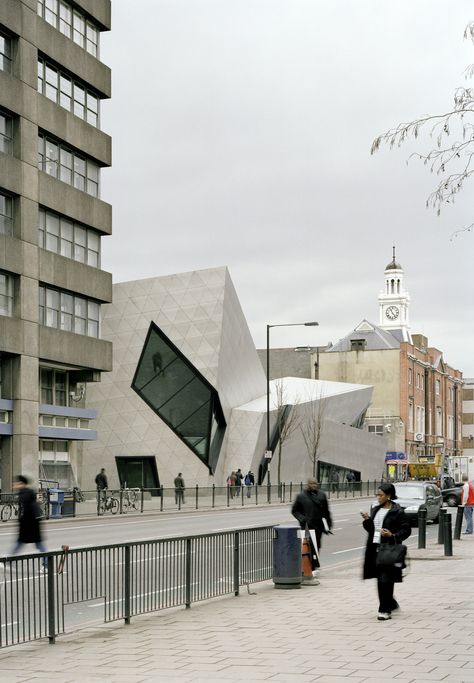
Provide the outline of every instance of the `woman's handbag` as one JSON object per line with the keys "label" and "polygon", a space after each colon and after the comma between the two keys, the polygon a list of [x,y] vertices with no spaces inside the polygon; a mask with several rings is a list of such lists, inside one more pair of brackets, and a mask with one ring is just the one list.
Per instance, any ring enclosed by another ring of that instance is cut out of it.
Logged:
{"label": "woman's handbag", "polygon": [[385,567],[399,565],[404,566],[407,552],[407,547],[401,543],[381,543],[378,548],[376,556],[376,567]]}

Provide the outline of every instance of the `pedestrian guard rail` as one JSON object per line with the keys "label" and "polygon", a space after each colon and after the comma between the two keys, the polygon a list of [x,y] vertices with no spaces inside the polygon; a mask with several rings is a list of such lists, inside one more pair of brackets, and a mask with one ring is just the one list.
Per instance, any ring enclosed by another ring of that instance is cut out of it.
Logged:
{"label": "pedestrian guard rail", "polygon": [[[65,502],[59,506],[53,502],[53,495],[49,489],[40,490],[44,518],[57,517],[97,516],[108,515],[159,512],[174,510],[192,510],[221,507],[229,508],[280,503],[291,503],[304,488],[303,482],[290,482],[277,485],[221,486],[202,487],[197,484],[177,493],[174,487],[109,489],[99,492],[95,490],[81,490],[76,487],[71,491],[66,493]],[[331,483],[321,485],[329,499],[335,500],[375,495],[380,481],[371,481],[335,484]],[[10,507],[2,513],[3,506],[16,500],[15,493],[2,493],[0,497],[0,519],[5,522],[13,518],[13,511]]]}
{"label": "pedestrian guard rail", "polygon": [[270,526],[257,526],[249,529],[238,529],[215,533],[91,547],[71,548],[64,546],[61,551],[18,556],[8,556],[0,559],[0,648],[44,638],[54,643],[57,636],[66,632],[72,616],[84,611],[84,602],[102,608],[105,623],[122,619],[128,624],[133,616],[173,607],[185,606],[189,608],[192,603],[233,593],[238,596],[241,586],[270,579],[272,575],[274,528]]}

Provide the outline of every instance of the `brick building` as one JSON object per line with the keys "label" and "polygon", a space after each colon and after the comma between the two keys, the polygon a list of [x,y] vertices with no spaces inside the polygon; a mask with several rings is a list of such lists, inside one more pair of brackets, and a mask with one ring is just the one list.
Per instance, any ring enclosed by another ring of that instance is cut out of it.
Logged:
{"label": "brick building", "polygon": [[396,453],[400,462],[407,461],[411,476],[438,476],[445,466],[459,479],[463,445],[462,422],[462,372],[447,364],[441,350],[429,345],[428,339],[420,334],[411,334],[409,324],[409,294],[405,288],[403,268],[395,261],[395,253],[384,274],[384,286],[379,295],[380,320],[378,326],[364,319],[354,330],[319,356],[319,378],[374,386],[373,401],[366,414],[366,429],[384,439],[387,452]]}

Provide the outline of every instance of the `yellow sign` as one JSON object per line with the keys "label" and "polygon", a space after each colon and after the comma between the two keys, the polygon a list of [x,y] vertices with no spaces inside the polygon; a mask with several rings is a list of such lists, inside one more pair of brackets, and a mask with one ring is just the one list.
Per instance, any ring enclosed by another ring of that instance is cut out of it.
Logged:
{"label": "yellow sign", "polygon": [[430,464],[409,464],[408,468],[410,477],[414,477],[429,478],[437,476],[438,472],[436,465]]}

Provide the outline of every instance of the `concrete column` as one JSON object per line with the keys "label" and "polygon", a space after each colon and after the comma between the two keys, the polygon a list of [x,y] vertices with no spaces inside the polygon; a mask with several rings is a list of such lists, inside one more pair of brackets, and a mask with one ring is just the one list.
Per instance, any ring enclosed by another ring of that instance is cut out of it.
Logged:
{"label": "concrete column", "polygon": [[14,476],[21,473],[30,478],[36,484],[38,477],[38,416],[39,394],[39,365],[38,358],[23,355],[16,357],[13,361],[13,431],[11,455],[11,471]]}

